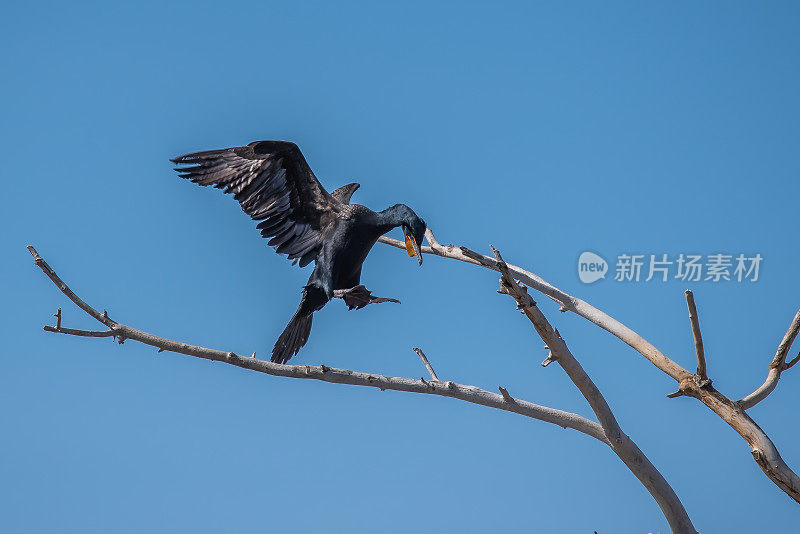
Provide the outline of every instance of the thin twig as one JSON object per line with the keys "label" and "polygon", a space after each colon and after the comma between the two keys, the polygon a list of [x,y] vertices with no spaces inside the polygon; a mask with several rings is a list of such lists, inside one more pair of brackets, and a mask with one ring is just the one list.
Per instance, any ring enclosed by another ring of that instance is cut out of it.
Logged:
{"label": "thin twig", "polygon": [[787,363],[786,364],[783,369],[784,371],[789,369],[797,363],[800,358],[800,353],[797,353],[799,354],[792,359],[792,360]]}
{"label": "thin twig", "polygon": [[741,399],[738,403],[743,409],[748,409],[756,405],[768,396],[776,387],[783,371],[796,364],[797,357],[786,365],[785,361],[792,344],[800,331],[800,311],[799,309],[791,322],[778,347],[775,355],[769,365],[768,375],[763,384],[752,393]]}
{"label": "thin twig", "polygon": [[46,324],[43,328],[45,331],[70,335],[84,337],[113,337],[119,333],[114,329],[110,329],[103,331],[91,331],[74,329],[62,327],[53,327]]}
{"label": "thin twig", "polygon": [[419,357],[422,361],[428,371],[431,378],[435,381],[441,381],[439,379],[423,351],[420,348],[414,347],[413,350]]}
{"label": "thin twig", "polygon": [[795,339],[800,331],[800,310],[798,310],[780,344],[770,365],[772,367],[779,368],[783,367],[789,351]]}
{"label": "thin twig", "polygon": [[703,342],[699,323],[699,319],[692,290],[686,289],[685,294],[694,342],[697,361],[697,370],[696,374],[702,386],[709,384],[707,373]]}
{"label": "thin twig", "polygon": [[33,257],[36,264],[67,297],[80,308],[95,319],[109,327],[113,327],[115,323],[110,319],[105,311],[102,314],[90,306],[77,296],[58,276],[55,272],[38,253],[33,246],[28,245],[27,249]]}

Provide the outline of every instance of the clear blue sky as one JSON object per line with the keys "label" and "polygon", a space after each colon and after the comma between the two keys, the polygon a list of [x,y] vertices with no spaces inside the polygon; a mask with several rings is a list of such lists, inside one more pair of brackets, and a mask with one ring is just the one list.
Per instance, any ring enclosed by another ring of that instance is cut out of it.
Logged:
{"label": "clear blue sky", "polygon": [[[768,362],[798,305],[797,214],[800,128],[799,9],[791,3],[525,5],[521,4],[223,3],[16,3],[6,7],[0,24],[3,175],[0,396],[0,530],[7,532],[357,532],[458,531],[643,533],[669,531],[653,500],[610,450],[587,437],[539,422],[447,399],[275,378],[136,345],[45,334],[40,327],[62,306],[67,327],[95,327],[34,266],[24,246],[31,243],[86,300],[131,326],[202,345],[265,356],[295,308],[307,274],[273,253],[231,198],[177,179],[167,158],[186,152],[278,138],[297,142],[326,188],[361,181],[355,200],[376,209],[407,202],[428,222],[441,240],[488,251],[488,245],[627,323],[684,366],[695,364],[681,281],[581,284],[575,271],[578,255],[589,249],[612,261],[621,253],[761,254],[764,258],[758,283],[694,283],[714,385],[737,398],[762,382]],[[318,314],[309,344],[294,361],[415,377],[425,372],[410,347],[423,347],[441,377],[494,389],[500,384],[524,399],[589,415],[585,402],[556,365],[541,369],[542,345],[507,297],[497,295],[495,274],[429,256],[422,268],[399,251],[378,245],[365,265],[363,280],[375,293],[404,301],[349,313],[338,300]],[[562,315],[543,298],[541,305],[614,407],[623,426],[671,482],[701,532],[789,531],[800,522],[800,508],[761,474],[742,439],[699,403],[666,399],[676,385],[621,342],[574,315]],[[751,411],[791,465],[800,470],[800,378],[793,369],[770,398]]]}

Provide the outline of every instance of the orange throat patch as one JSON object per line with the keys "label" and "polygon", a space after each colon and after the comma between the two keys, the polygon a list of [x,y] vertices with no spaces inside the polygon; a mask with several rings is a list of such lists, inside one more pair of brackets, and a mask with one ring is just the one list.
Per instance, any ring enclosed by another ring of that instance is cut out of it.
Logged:
{"label": "orange throat patch", "polygon": [[407,235],[405,237],[405,243],[407,252],[409,256],[410,257],[414,257],[416,254],[414,249],[414,245],[411,237]]}

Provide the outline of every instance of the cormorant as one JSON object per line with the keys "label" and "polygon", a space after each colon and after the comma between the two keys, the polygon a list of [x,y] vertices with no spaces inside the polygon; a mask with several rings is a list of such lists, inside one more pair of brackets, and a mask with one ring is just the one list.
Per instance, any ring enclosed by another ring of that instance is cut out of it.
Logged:
{"label": "cormorant", "polygon": [[311,329],[313,313],[323,307],[331,298],[342,297],[350,309],[359,309],[371,303],[400,301],[373,296],[360,282],[362,265],[378,237],[399,226],[404,230],[407,253],[422,263],[420,248],[427,225],[406,205],[398,204],[377,213],[364,206],[349,203],[351,195],[359,188],[359,183],[352,183],[328,193],[316,178],[299,149],[294,143],[285,141],[257,141],[246,146],[192,153],[172,159],[180,176],[203,186],[212,185],[234,195],[244,212],[259,223],[257,227],[279,254],[285,254],[302,268],[314,260],[315,267],[302,293],[299,307],[278,339],[272,351],[271,362],[285,364],[306,343]]}

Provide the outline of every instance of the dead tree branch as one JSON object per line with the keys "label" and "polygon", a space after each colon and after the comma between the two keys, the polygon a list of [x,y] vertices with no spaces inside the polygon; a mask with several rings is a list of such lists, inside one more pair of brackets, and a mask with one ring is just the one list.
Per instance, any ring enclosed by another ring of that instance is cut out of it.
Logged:
{"label": "dead tree branch", "polygon": [[695,350],[697,361],[697,365],[696,380],[699,385],[704,386],[710,384],[707,374],[706,362],[704,348],[699,323],[699,319],[692,290],[686,290],[685,294],[692,332],[695,346]]}
{"label": "dead tree branch", "polygon": [[373,387],[380,389],[439,395],[520,414],[531,418],[578,431],[607,444],[609,443],[602,428],[598,423],[576,414],[532,403],[521,399],[513,398],[509,401],[501,394],[493,393],[471,385],[465,385],[447,381],[427,381],[333,368],[323,365],[318,366],[277,364],[252,357],[198,346],[159,337],[111,320],[106,312],[100,313],[77,296],[58,276],[33,247],[29,246],[29,250],[38,266],[69,299],[89,315],[108,327],[106,331],[95,332],[58,327],[44,326],[46,331],[71,335],[95,337],[106,337],[115,336],[123,340],[134,340],[157,348],[161,351],[173,352],[225,363],[247,369],[275,376],[317,380],[334,383]]}
{"label": "dead tree branch", "polygon": [[[512,264],[506,265],[512,276],[529,287],[547,296],[560,305],[560,310],[573,312],[607,331],[630,346],[663,372],[679,383],[679,390],[670,396],[688,396],[696,398],[726,422],[746,441],[756,462],[769,479],[793,499],[800,504],[800,477],[784,462],[775,446],[766,434],[746,413],[746,408],[755,404],[750,398],[747,402],[736,402],[719,392],[710,383],[702,386],[694,379],[694,375],[672,360],[630,328],[582,300],[572,296],[550,284],[538,276]],[[481,266],[499,272],[497,260],[463,247],[439,244],[428,229],[426,236],[430,245],[421,247],[421,252]],[[785,367],[774,365],[774,359],[765,385],[757,391],[756,402],[767,395],[773,388]],[[781,344],[787,352],[800,326],[794,327],[795,320]],[[405,245],[397,240],[383,236],[379,240],[394,247],[404,249]],[[763,388],[765,393],[758,393]]]}
{"label": "dead tree branch", "polygon": [[741,399],[739,403],[744,409],[748,409],[755,405],[767,397],[776,387],[781,376],[782,372],[792,367],[800,357],[800,354],[788,363],[785,362],[792,345],[800,330],[800,309],[793,319],[787,331],[779,345],[775,355],[769,365],[769,369],[767,377],[764,383],[752,393]]}
{"label": "dead tree branch", "polygon": [[550,351],[549,358],[559,364],[587,401],[600,423],[612,449],[647,489],[657,502],[668,521],[673,533],[682,532],[696,532],[682,504],[666,480],[633,441],[622,430],[605,398],[574,356],[557,330],[552,327],[524,286],[520,286],[514,278],[498,250],[492,247],[497,266],[501,274],[499,293],[508,294],[515,299],[518,309],[522,310]]}
{"label": "dead tree branch", "polygon": [[[28,247],[36,263],[65,295],[88,314],[108,327],[108,330],[95,332],[61,327],[60,318],[57,327],[44,327],[47,331],[72,335],[95,337],[116,336],[120,341],[130,339],[158,348],[159,352],[168,351],[221,362],[243,368],[276,376],[319,380],[334,383],[374,387],[381,389],[439,395],[516,413],[584,433],[608,445],[647,488],[663,511],[674,533],[692,533],[696,532],[676,495],[663,477],[635,444],[622,432],[608,406],[600,393],[571,354],[557,332],[552,328],[527,294],[525,305],[534,307],[526,311],[541,331],[542,338],[556,348],[552,352],[565,368],[601,420],[600,424],[576,414],[534,404],[511,396],[505,388],[499,387],[500,395],[473,386],[440,381],[423,352],[415,348],[430,374],[433,381],[419,380],[319,366],[277,364],[233,353],[188,344],[159,337],[111,320],[105,311],[101,314],[78,297],[58,276],[33,247]],[[512,279],[514,296],[520,290],[503,264],[504,278]]]}
{"label": "dead tree branch", "polygon": [[415,347],[413,349],[415,353],[419,356],[426,368],[432,380],[436,381],[440,381],[439,379],[423,351],[419,348]]}
{"label": "dead tree branch", "polygon": [[[516,279],[553,300],[559,305],[562,312],[571,311],[604,329],[620,339],[648,359],[651,363],[678,382],[693,375],[691,373],[670,359],[654,346],[628,327],[582,300],[572,296],[557,288],[540,277],[515,265],[507,264],[509,270]],[[475,252],[465,247],[450,245],[444,246],[438,243],[429,228],[425,235],[430,245],[421,247],[421,252],[485,267],[499,272],[496,259]],[[405,243],[382,235],[379,241],[404,250]]]}

